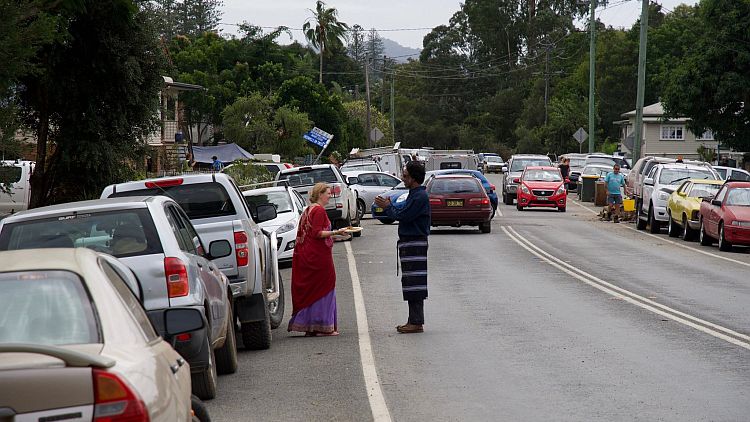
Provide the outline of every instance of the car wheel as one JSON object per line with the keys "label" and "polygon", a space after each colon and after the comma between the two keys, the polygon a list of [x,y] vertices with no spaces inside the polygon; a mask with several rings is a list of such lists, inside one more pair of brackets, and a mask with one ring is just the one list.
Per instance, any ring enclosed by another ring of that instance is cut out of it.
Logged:
{"label": "car wheel", "polygon": [[503,198],[504,198],[504,203],[507,205],[513,205],[513,199],[509,194],[505,194]]}
{"label": "car wheel", "polygon": [[193,411],[193,415],[192,422],[210,422],[211,420],[208,412],[204,404],[198,397],[193,394],[191,397],[191,410]]}
{"label": "car wheel", "polygon": [[645,229],[647,225],[647,221],[642,218],[642,209],[641,205],[640,205],[637,200],[636,209],[636,229],[639,230],[643,230]]}
{"label": "car wheel", "polygon": [[251,350],[262,350],[269,349],[271,345],[272,333],[271,334],[270,315],[267,303],[264,310],[264,318],[262,321],[258,321],[242,323],[241,330],[243,343],[245,348]]}
{"label": "car wheel", "polygon": [[703,220],[702,218],[700,221],[699,237],[699,241],[702,246],[709,246],[713,243],[711,238],[707,235]]}
{"label": "car wheel", "polygon": [[672,217],[671,213],[668,213],[668,236],[671,237],[678,237],[680,233],[679,227],[676,223]]}
{"label": "car wheel", "polygon": [[524,207],[520,205],[520,204],[519,202],[516,206],[517,210],[519,211],[523,211],[524,209]]}
{"label": "car wheel", "polygon": [[723,222],[720,222],[719,227],[719,235],[718,244],[719,250],[724,251],[731,251],[732,249],[732,244],[727,241],[725,235],[724,226]]}
{"label": "car wheel", "polygon": [[230,305],[227,327],[226,339],[222,347],[216,350],[215,354],[216,360],[216,369],[219,374],[231,374],[236,372],[238,366],[236,340],[235,335],[235,318]]}
{"label": "car wheel", "polygon": [[694,230],[689,227],[687,216],[683,214],[682,224],[683,222],[682,238],[683,240],[688,241],[692,240],[694,237]]}
{"label": "car wheel", "polygon": [[649,229],[650,233],[657,234],[659,233],[661,228],[659,222],[655,220],[655,218],[653,210],[653,205],[651,204],[649,208],[648,217],[648,221]]}
{"label": "car wheel", "polygon": [[392,219],[382,218],[384,219],[380,219],[381,223],[388,225],[392,224],[396,221]]}
{"label": "car wheel", "polygon": [[362,219],[366,211],[365,210],[366,206],[363,200],[359,199],[357,201],[357,219],[360,220]]}
{"label": "car wheel", "polygon": [[268,302],[269,312],[270,325],[272,329],[278,328],[281,324],[283,319],[285,307],[285,303],[283,282],[280,272],[279,275],[279,293],[278,297],[274,300]]}
{"label": "car wheel", "polygon": [[492,213],[490,219],[493,219],[495,217],[496,211],[496,207],[493,207],[492,209]]}
{"label": "car wheel", "polygon": [[560,212],[564,212],[562,213],[566,212],[566,207],[559,207],[558,210]]}
{"label": "car wheel", "polygon": [[[191,381],[192,391],[196,396],[202,400],[210,400],[216,397],[217,375],[214,350],[211,346],[211,342],[207,334],[204,346],[209,348],[209,360],[208,367],[199,373],[191,373]],[[206,332],[210,332],[209,328]]]}
{"label": "car wheel", "polygon": [[481,233],[490,233],[491,231],[491,221],[487,221],[487,222],[482,223],[479,225],[479,229]]}

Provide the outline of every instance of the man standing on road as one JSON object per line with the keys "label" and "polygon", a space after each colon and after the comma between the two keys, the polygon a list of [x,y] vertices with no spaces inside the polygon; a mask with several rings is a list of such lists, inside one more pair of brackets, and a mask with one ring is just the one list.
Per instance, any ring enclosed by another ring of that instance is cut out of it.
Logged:
{"label": "man standing on road", "polygon": [[407,199],[394,207],[389,198],[377,197],[374,202],[391,218],[399,221],[397,249],[401,267],[402,275],[401,279],[403,298],[409,304],[409,316],[407,324],[396,326],[398,333],[423,333],[424,315],[424,301],[427,297],[427,262],[428,240],[430,228],[430,209],[429,198],[424,186],[425,170],[423,165],[417,161],[410,161],[405,167],[402,173],[402,180],[409,191]]}
{"label": "man standing on road", "polygon": [[622,204],[622,200],[621,187],[625,187],[625,181],[624,177],[620,172],[620,167],[616,163],[613,167],[613,172],[608,173],[604,180],[607,187],[608,196],[607,201],[609,205],[610,216],[614,216],[614,223],[619,223],[620,213],[620,208]]}

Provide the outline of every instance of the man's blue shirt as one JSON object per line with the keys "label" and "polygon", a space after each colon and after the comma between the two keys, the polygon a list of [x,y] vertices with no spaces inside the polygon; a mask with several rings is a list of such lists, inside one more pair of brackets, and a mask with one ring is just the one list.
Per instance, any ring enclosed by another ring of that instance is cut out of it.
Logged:
{"label": "man's blue shirt", "polygon": [[430,231],[430,226],[431,222],[430,218],[431,212],[429,201],[429,197],[424,186],[420,186],[410,190],[407,199],[397,207],[390,206],[384,210],[387,215],[399,222],[398,236],[428,236]]}
{"label": "man's blue shirt", "polygon": [[622,173],[617,173],[611,172],[607,174],[604,180],[607,186],[607,190],[609,195],[621,195],[620,187],[625,186],[625,179]]}

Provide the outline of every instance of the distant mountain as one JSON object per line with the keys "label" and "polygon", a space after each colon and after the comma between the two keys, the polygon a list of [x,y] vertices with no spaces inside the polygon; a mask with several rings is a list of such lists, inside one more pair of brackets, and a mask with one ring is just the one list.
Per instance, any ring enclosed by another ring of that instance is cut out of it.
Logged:
{"label": "distant mountain", "polygon": [[416,60],[418,60],[421,49],[410,48],[403,46],[392,40],[386,38],[382,38],[384,50],[384,54],[390,57],[396,57],[395,60],[399,63],[405,63],[410,58]]}

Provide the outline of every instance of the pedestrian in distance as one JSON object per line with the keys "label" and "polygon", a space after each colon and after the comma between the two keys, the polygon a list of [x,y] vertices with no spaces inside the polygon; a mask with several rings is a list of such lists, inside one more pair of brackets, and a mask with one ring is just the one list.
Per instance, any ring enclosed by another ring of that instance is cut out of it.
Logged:
{"label": "pedestrian in distance", "polygon": [[569,176],[570,170],[569,159],[566,157],[564,157],[558,167],[560,171],[562,177],[565,183],[566,188],[567,188],[569,181]]}
{"label": "pedestrian in distance", "polygon": [[219,172],[224,168],[223,163],[219,160],[217,156],[212,156],[212,163],[211,167],[213,171]]}
{"label": "pedestrian in distance", "polygon": [[338,336],[335,286],[336,276],[332,253],[334,236],[341,236],[341,240],[348,239],[344,228],[333,231],[325,209],[330,197],[330,187],[324,183],[316,183],[309,194],[310,204],[300,217],[292,263],[292,281],[291,285],[293,312],[288,325],[288,331],[304,332],[306,336]]}
{"label": "pedestrian in distance", "polygon": [[194,170],[196,163],[191,152],[187,150],[186,154],[185,159],[183,162],[182,170],[186,172]]}
{"label": "pedestrian in distance", "polygon": [[397,249],[400,262],[402,291],[403,299],[408,302],[409,310],[408,323],[395,327],[399,333],[423,333],[424,317],[424,300],[428,298],[427,281],[427,264],[428,238],[430,230],[430,217],[431,213],[428,195],[425,188],[422,184],[425,178],[425,169],[422,164],[415,160],[408,162],[402,173],[402,180],[409,191],[407,199],[397,207],[394,207],[389,198],[379,196],[374,200],[378,207],[382,207],[384,211],[390,218],[399,221]]}
{"label": "pedestrian in distance", "polygon": [[620,217],[620,211],[622,204],[622,200],[621,187],[625,187],[625,178],[620,172],[620,166],[616,164],[613,167],[613,171],[608,173],[604,180],[607,187],[607,191],[608,195],[607,202],[609,206],[609,215],[606,221],[610,220],[609,216],[613,216],[613,223],[619,223]]}

